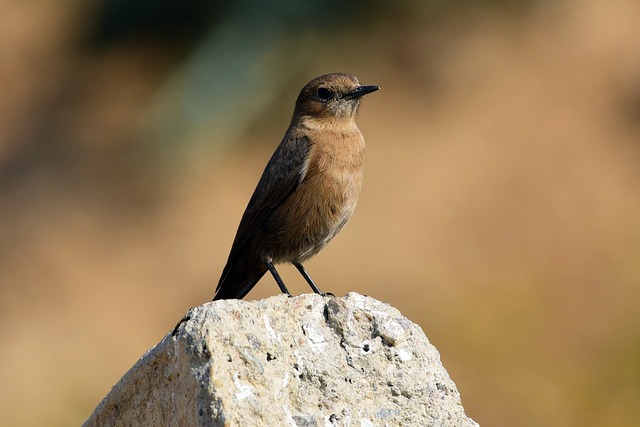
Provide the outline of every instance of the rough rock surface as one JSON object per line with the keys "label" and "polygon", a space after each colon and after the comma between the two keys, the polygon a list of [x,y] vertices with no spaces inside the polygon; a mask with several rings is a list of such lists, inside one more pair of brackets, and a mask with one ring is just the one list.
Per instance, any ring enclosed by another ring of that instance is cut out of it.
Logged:
{"label": "rough rock surface", "polygon": [[307,295],[289,298],[284,295],[251,302],[236,300],[217,301],[191,309],[177,328],[141,358],[113,388],[86,422],[85,426],[177,425],[184,426],[376,426],[380,425],[427,426],[477,426],[475,422],[465,415],[457,389],[442,365],[436,348],[432,346],[420,328],[387,304],[355,293],[351,293],[342,298]]}

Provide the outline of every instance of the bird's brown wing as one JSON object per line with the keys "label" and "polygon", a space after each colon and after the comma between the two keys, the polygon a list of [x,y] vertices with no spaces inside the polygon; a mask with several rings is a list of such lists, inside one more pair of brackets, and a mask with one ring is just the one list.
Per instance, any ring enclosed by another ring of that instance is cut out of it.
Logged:
{"label": "bird's brown wing", "polygon": [[310,139],[306,136],[297,136],[288,134],[276,150],[267,165],[255,189],[241,220],[231,252],[241,249],[263,226],[272,213],[298,188],[305,176],[305,165],[311,147]]}
{"label": "bird's brown wing", "polygon": [[[242,298],[267,270],[258,254],[247,253],[246,249],[251,241],[260,231],[264,231],[265,224],[273,212],[297,189],[304,179],[306,170],[306,164],[311,147],[311,141],[306,135],[297,135],[288,131],[283,140],[276,150],[268,163],[243,215],[231,249],[229,257],[216,290],[216,299],[221,299],[223,294],[233,298]],[[241,265],[246,272],[238,271]],[[231,291],[232,287],[238,291]]]}

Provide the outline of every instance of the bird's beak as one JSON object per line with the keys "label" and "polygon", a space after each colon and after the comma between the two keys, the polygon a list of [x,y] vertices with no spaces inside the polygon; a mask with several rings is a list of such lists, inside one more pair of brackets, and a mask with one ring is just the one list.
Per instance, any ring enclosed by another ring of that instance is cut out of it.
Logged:
{"label": "bird's beak", "polygon": [[375,85],[371,85],[367,86],[359,86],[357,87],[352,91],[344,95],[343,98],[349,99],[353,99],[361,97],[365,95],[376,91],[380,89],[380,87]]}

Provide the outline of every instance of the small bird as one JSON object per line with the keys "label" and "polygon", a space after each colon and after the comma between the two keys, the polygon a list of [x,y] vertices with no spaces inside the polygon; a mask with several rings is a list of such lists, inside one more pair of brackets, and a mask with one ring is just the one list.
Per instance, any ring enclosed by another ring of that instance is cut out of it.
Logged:
{"label": "small bird", "polygon": [[297,98],[291,123],[282,141],[267,164],[240,222],[229,256],[216,289],[214,300],[243,298],[267,271],[271,272],[282,293],[291,295],[274,266],[279,263],[292,263],[299,271],[315,293],[323,295],[301,263],[317,253],[340,231],[354,211],[362,183],[365,146],[363,136],[354,122],[362,96],[378,90],[378,86],[362,86],[356,77],[340,72],[317,77],[305,85]]}

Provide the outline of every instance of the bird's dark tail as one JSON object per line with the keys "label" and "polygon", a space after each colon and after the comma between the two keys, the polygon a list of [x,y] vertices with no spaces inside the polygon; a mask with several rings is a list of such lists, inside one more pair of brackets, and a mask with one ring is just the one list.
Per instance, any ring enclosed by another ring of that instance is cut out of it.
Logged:
{"label": "bird's dark tail", "polygon": [[266,272],[267,268],[260,259],[247,260],[246,258],[235,262],[229,260],[223,271],[221,278],[216,289],[216,293],[213,300],[230,299],[242,299],[255,285]]}

